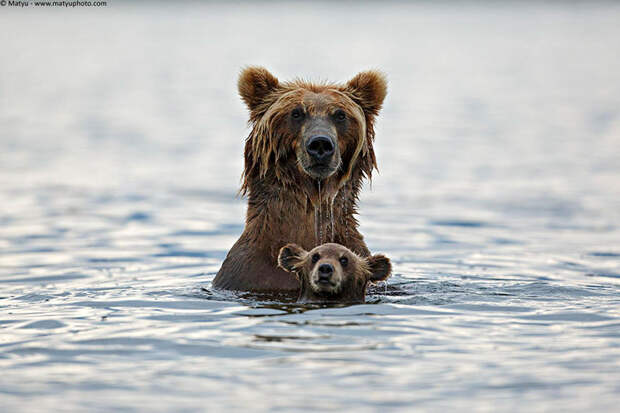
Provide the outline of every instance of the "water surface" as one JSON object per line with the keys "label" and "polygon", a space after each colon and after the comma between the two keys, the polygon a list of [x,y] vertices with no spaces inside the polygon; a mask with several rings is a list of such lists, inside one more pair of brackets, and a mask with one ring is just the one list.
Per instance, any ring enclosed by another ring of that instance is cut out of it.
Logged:
{"label": "water surface", "polygon": [[[620,401],[620,58],[620,7],[613,3],[406,3],[236,4],[159,3],[127,6],[117,1],[104,9],[1,9],[0,18],[0,402],[4,411],[189,411],[204,410],[261,411],[320,410],[347,411],[612,411]],[[380,171],[362,195],[360,223],[370,249],[392,257],[395,273],[388,284],[373,288],[365,305],[323,308],[300,306],[278,299],[213,291],[210,284],[226,253],[243,229],[244,200],[237,197],[247,116],[235,90],[236,75],[245,64],[262,64],[284,79],[296,76],[343,81],[365,68],[381,68],[390,78],[389,96],[378,122],[376,147]]]}

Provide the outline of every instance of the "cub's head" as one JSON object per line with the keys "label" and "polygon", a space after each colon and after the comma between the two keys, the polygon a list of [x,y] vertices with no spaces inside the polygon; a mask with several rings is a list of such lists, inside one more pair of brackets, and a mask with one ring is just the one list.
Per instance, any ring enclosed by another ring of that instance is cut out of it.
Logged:
{"label": "cub's head", "polygon": [[359,168],[369,177],[376,163],[372,145],[374,137],[373,119],[379,112],[387,92],[387,83],[385,77],[377,71],[368,71],[360,73],[344,84],[312,83],[300,80],[281,82],[263,67],[247,67],[240,75],[238,85],[240,95],[249,108],[252,131],[246,143],[243,191],[248,191],[249,179],[264,177],[270,169],[276,172],[275,176],[284,183],[298,182],[302,179],[323,180],[334,176],[341,181],[348,179],[354,168]]}
{"label": "cub's head", "polygon": [[364,259],[340,244],[328,243],[316,247],[308,252],[295,244],[289,244],[281,248],[278,259],[279,266],[285,270],[297,274],[301,287],[299,301],[304,302],[336,302],[357,303],[365,301],[366,288],[368,283],[382,281],[388,278],[391,272],[391,264],[389,259],[382,255],[375,255]]}

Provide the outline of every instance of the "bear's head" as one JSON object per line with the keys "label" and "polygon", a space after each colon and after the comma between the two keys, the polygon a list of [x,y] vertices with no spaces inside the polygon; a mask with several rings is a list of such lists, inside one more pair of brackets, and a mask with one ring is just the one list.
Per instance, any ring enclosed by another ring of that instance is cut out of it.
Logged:
{"label": "bear's head", "polygon": [[285,270],[296,274],[300,283],[300,290],[299,301],[308,302],[364,303],[365,299],[366,288],[369,282],[373,283],[387,279],[391,273],[391,264],[389,259],[383,255],[375,255],[365,258],[360,257],[341,244],[328,243],[316,247],[308,252],[295,244],[289,244],[281,248],[278,258],[278,265]]}
{"label": "bear's head", "polygon": [[268,71],[260,67],[248,67],[242,71],[238,83],[239,93],[249,109],[252,131],[246,143],[244,180],[242,191],[249,191],[249,179],[263,177],[270,171],[274,171],[276,178],[286,184],[298,183],[303,177],[321,181],[335,176],[338,188],[350,177],[354,168],[359,168],[368,178],[376,164],[373,148],[374,130],[374,118],[379,112],[387,92],[387,83],[385,77],[377,71],[368,71],[360,73],[344,84],[312,83],[301,80],[281,82]]}

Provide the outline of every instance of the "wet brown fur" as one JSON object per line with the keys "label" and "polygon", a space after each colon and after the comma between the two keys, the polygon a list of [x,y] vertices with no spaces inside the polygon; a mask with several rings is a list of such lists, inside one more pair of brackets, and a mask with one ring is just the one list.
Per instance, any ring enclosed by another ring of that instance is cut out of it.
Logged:
{"label": "wet brown fur", "polygon": [[[295,291],[299,287],[295,277],[277,267],[278,250],[285,244],[293,242],[308,250],[321,243],[315,232],[315,208],[323,218],[320,230],[323,239],[342,244],[361,256],[369,256],[369,250],[357,229],[358,223],[355,217],[359,192],[364,178],[370,178],[377,165],[373,148],[374,122],[387,92],[385,77],[376,71],[362,72],[345,84],[315,83],[299,80],[281,83],[264,68],[250,67],[241,72],[238,85],[240,95],[250,109],[251,132],[245,143],[245,163],[241,192],[249,198],[244,232],[229,252],[214,281],[214,287],[246,291]],[[297,106],[314,115],[326,116],[337,107],[347,114],[347,127],[338,136],[338,146],[342,160],[337,172],[322,181],[320,193],[317,180],[305,173],[297,158],[300,135],[291,127],[289,115]],[[331,236],[329,213],[332,200],[334,215],[333,240]]]}

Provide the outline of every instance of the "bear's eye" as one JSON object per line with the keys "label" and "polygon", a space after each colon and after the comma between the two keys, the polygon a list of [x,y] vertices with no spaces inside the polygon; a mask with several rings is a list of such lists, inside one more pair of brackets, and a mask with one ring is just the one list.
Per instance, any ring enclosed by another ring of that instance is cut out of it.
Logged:
{"label": "bear's eye", "polygon": [[344,256],[340,258],[339,261],[342,266],[342,267],[346,267],[348,263],[348,258],[345,256]]}
{"label": "bear's eye", "polygon": [[312,258],[312,262],[315,263],[319,260],[320,256],[318,253],[314,253],[316,254],[313,254]]}
{"label": "bear's eye", "polygon": [[342,110],[337,110],[334,115],[335,119],[340,122],[344,121],[346,119],[346,115],[344,111]]}
{"label": "bear's eye", "polygon": [[303,118],[304,114],[302,110],[298,108],[295,108],[291,113],[291,117],[296,120],[299,120]]}

